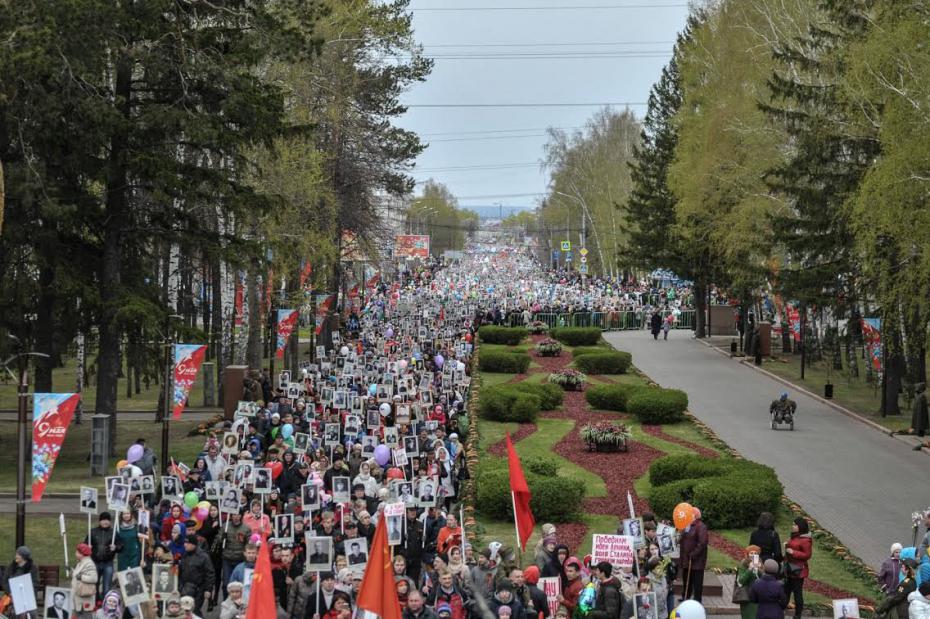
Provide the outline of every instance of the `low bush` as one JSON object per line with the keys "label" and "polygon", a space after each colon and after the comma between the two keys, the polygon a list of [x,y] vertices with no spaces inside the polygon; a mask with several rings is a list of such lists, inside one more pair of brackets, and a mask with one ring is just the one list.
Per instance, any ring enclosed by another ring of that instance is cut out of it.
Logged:
{"label": "low bush", "polygon": [[549,411],[557,409],[563,403],[564,391],[556,385],[539,383],[529,383],[524,381],[518,383],[499,386],[501,388],[510,389],[534,395],[540,398],[541,404],[541,410]]}
{"label": "low bush", "polygon": [[615,349],[602,346],[580,346],[572,349],[572,356],[575,358],[585,355],[592,354],[599,354],[607,352],[611,352]]}
{"label": "low bush", "polygon": [[761,511],[773,511],[777,509],[784,490],[772,468],[744,460],[725,458],[713,460],[702,459],[693,455],[665,456],[651,464],[649,472],[650,481],[653,485],[649,499],[651,507],[660,517],[670,516],[675,505],[685,500],[701,509],[703,519],[710,528],[735,528],[753,526]]}
{"label": "low bush", "polygon": [[528,336],[528,330],[521,327],[505,327],[490,325],[486,325],[479,328],[478,333],[481,342],[492,344],[517,345]]}
{"label": "low bush", "polygon": [[627,412],[627,400],[635,390],[648,388],[638,385],[613,384],[609,385],[595,385],[588,388],[585,393],[586,400],[594,409],[621,412]]}
{"label": "low bush", "polygon": [[479,369],[482,371],[496,373],[525,373],[531,361],[529,356],[524,353],[504,352],[493,351],[481,353],[479,357]]}
{"label": "low bush", "polygon": [[529,457],[520,459],[525,471],[545,477],[553,477],[557,475],[558,467],[555,462],[539,457]]}
{"label": "low bush", "polygon": [[594,327],[561,327],[550,330],[550,336],[569,346],[591,346],[595,345],[600,341],[602,332],[600,328]]}
{"label": "low bush", "polygon": [[617,351],[613,352],[593,353],[584,355],[575,359],[575,365],[578,369],[587,374],[625,374],[631,365],[631,353]]}
{"label": "low bush", "polygon": [[672,389],[656,388],[640,388],[630,395],[626,404],[627,411],[635,415],[639,421],[645,424],[659,424],[679,422],[684,419],[684,413],[688,405],[687,395],[683,391]]}
{"label": "low bush", "polygon": [[498,386],[482,390],[479,399],[479,414],[481,418],[494,421],[527,423],[535,420],[542,407],[542,401],[540,397],[534,394],[507,388],[509,386]]}
{"label": "low bush", "polygon": [[[535,518],[541,521],[565,522],[577,519],[584,494],[584,488],[576,482],[556,475],[552,472],[554,467],[541,469],[546,471],[545,475],[536,472],[526,463],[537,461],[539,459],[527,459],[524,464],[528,485],[532,496],[530,506]],[[513,517],[512,502],[510,492],[509,472],[504,459],[492,463],[484,464],[479,468],[477,479],[476,507],[482,516],[501,521],[512,521]]]}

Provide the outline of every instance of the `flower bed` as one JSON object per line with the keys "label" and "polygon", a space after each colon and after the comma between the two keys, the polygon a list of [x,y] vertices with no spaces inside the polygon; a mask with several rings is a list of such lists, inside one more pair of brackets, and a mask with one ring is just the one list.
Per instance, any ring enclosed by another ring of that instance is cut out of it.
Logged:
{"label": "flower bed", "polygon": [[549,329],[548,325],[546,323],[537,320],[532,322],[529,326],[529,330],[531,334],[536,335],[540,335],[548,333]]}
{"label": "flower bed", "polygon": [[536,351],[539,356],[546,357],[559,357],[563,349],[561,343],[553,339],[547,339],[549,338],[543,340],[536,345]]}
{"label": "flower bed", "polygon": [[631,433],[624,424],[608,421],[601,421],[584,425],[580,431],[580,436],[585,443],[589,451],[610,452],[626,452],[628,448],[628,441],[631,437]]}
{"label": "flower bed", "polygon": [[550,374],[548,378],[549,382],[560,386],[567,391],[579,391],[583,390],[586,380],[585,374],[573,369],[566,368]]}

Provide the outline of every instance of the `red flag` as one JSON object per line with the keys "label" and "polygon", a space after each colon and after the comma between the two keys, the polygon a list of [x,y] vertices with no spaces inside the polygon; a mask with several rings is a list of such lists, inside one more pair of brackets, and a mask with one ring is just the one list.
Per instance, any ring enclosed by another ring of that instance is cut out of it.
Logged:
{"label": "red flag", "polygon": [[269,612],[273,613],[276,607],[268,540],[265,536],[260,546],[258,556],[252,576],[252,580],[246,615],[246,619],[261,619],[268,616]]}
{"label": "red flag", "polygon": [[39,503],[62,446],[75,409],[82,396],[78,393],[34,393],[34,398],[32,452],[32,502]]}
{"label": "red flag", "polygon": [[508,431],[506,435],[506,441],[510,479],[510,484],[513,497],[515,524],[519,541],[523,550],[526,548],[526,544],[532,533],[535,524],[535,520],[530,508],[531,495],[522,468],[519,458],[515,451]]}
{"label": "red flag", "polygon": [[402,614],[394,581],[394,575],[391,557],[385,530],[385,518],[380,518],[375,530],[368,561],[357,599],[357,608],[365,610],[377,615],[382,619],[401,619]]}

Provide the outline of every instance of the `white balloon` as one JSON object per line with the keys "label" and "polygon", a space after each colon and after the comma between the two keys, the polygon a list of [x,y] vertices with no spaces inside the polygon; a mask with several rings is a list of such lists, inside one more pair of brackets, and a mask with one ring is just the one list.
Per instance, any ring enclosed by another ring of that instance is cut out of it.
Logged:
{"label": "white balloon", "polygon": [[391,405],[385,402],[380,405],[379,409],[382,416],[388,416],[391,411]]}
{"label": "white balloon", "polygon": [[342,346],[340,350],[340,355],[343,356],[348,356],[349,352],[349,350],[347,346]]}
{"label": "white balloon", "polygon": [[694,600],[684,600],[673,612],[671,616],[672,619],[706,619],[706,613],[704,608],[701,603]]}

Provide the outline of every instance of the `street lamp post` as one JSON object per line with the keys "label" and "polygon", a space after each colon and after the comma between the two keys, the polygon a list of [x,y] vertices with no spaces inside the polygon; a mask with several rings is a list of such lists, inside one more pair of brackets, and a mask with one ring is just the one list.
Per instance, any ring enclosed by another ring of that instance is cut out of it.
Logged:
{"label": "street lamp post", "polygon": [[164,393],[162,415],[161,456],[163,472],[168,475],[169,457],[169,438],[172,394],[172,362],[174,343],[173,332],[171,326],[171,318],[183,318],[179,315],[168,315],[166,319],[165,332],[164,336],[165,340],[165,360]]}

